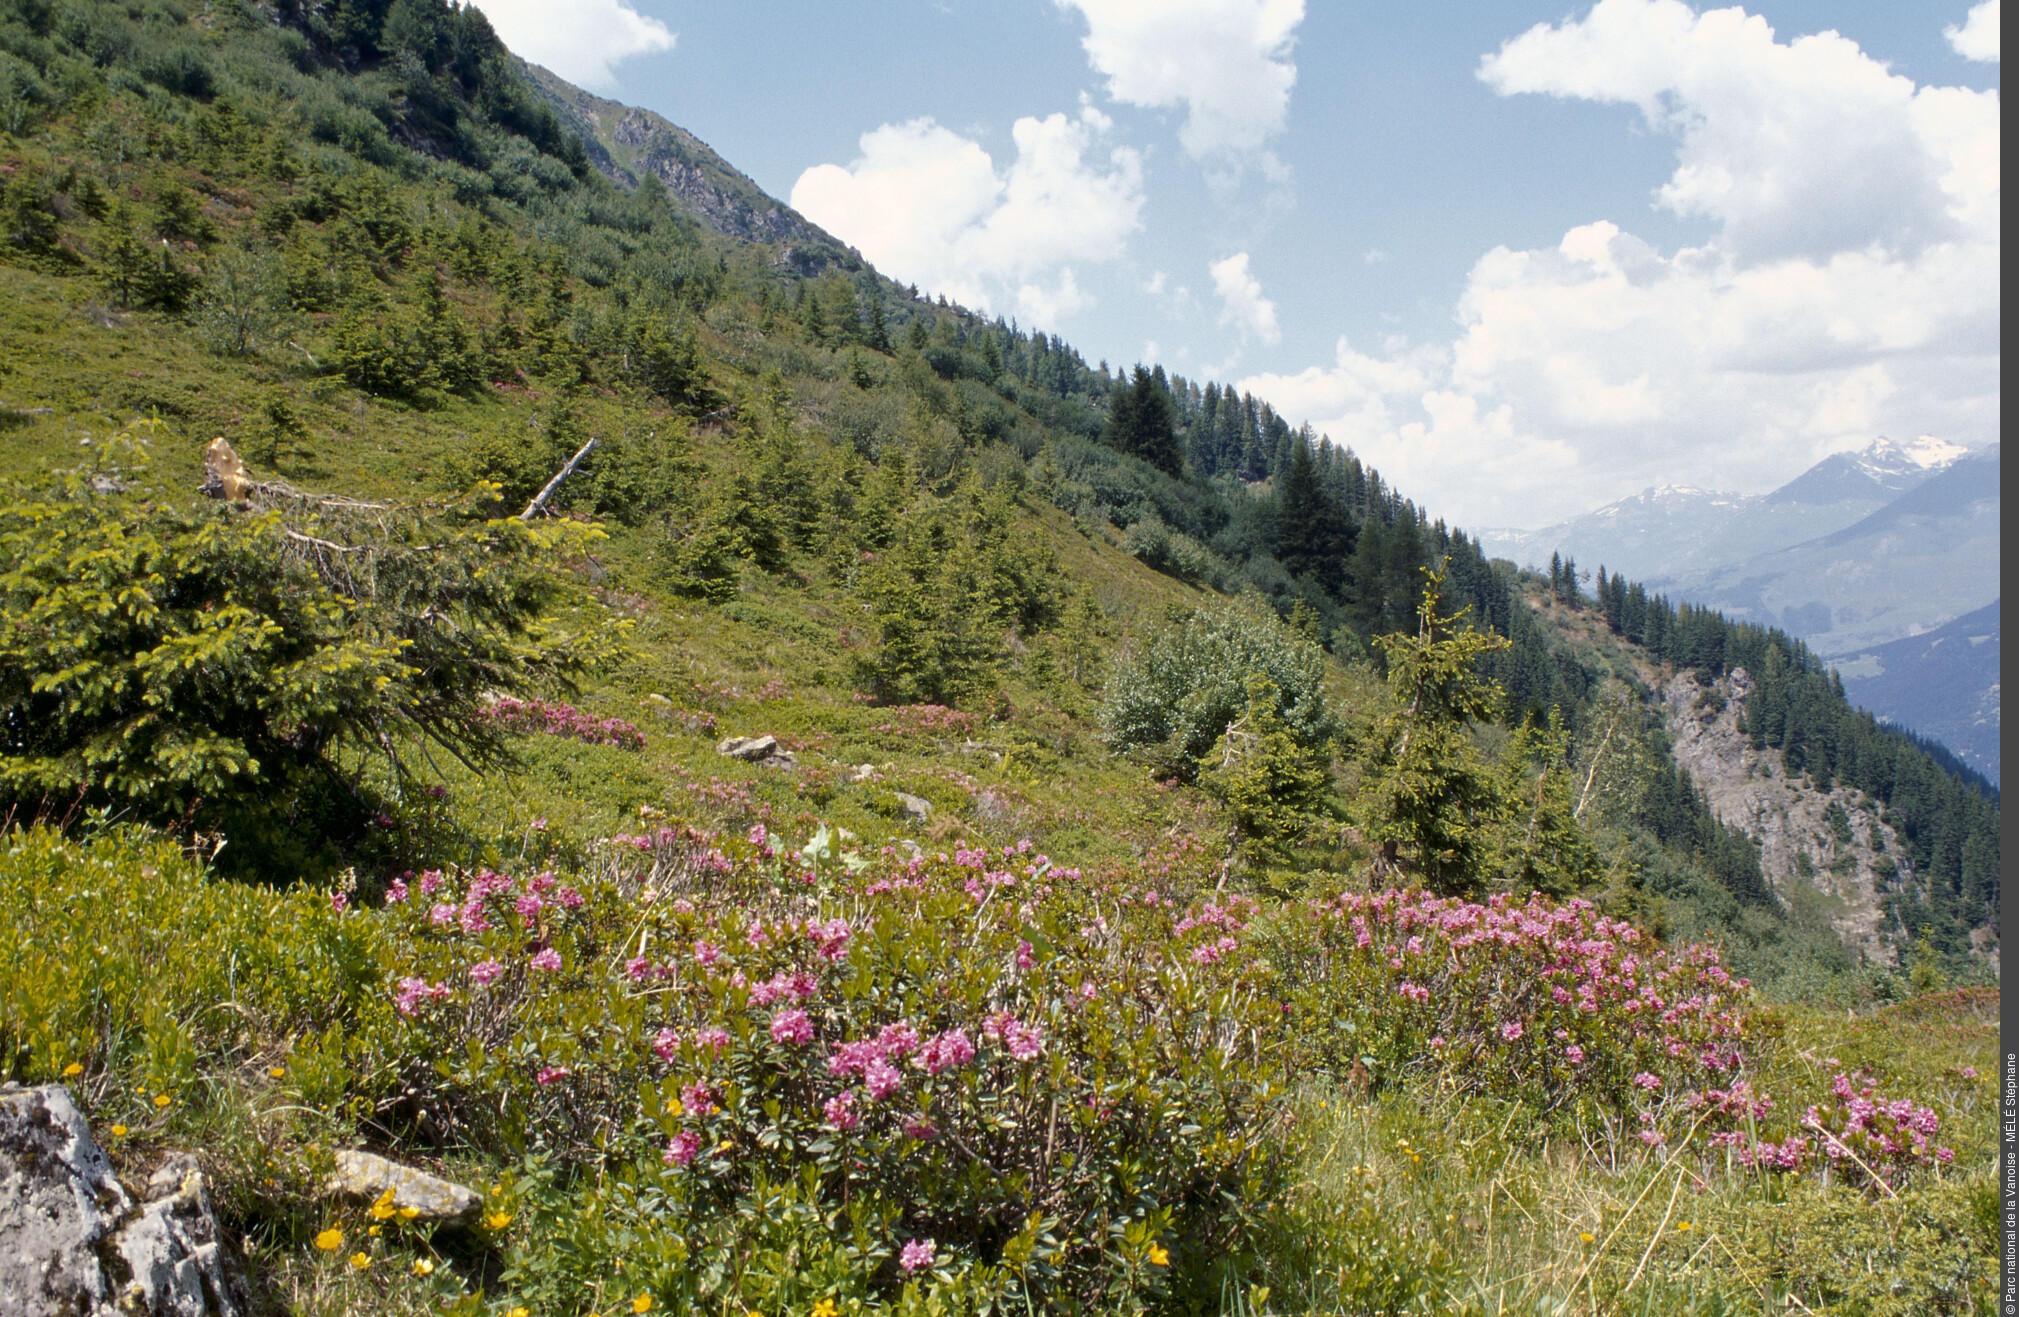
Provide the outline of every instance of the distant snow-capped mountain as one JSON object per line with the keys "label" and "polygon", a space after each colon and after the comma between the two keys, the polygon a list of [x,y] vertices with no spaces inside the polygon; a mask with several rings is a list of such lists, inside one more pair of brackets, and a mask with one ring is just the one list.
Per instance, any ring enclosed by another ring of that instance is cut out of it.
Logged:
{"label": "distant snow-capped mountain", "polygon": [[1836,503],[1864,499],[1888,499],[1903,493],[1950,466],[1969,450],[1926,435],[1910,444],[1900,444],[1883,437],[1860,452],[1832,455],[1764,498],[1769,505]]}
{"label": "distant snow-capped mountain", "polygon": [[1859,452],[1832,455],[1773,492],[1756,496],[1677,485],[1658,485],[1563,523],[1533,531],[1485,530],[1478,536],[1489,556],[1509,558],[1524,566],[1544,566],[1555,553],[1573,559],[1585,573],[1601,567],[1637,580],[1669,579],[1711,570],[1846,529],[1947,468],[1969,450],[1926,435],[1905,445],[1882,436]]}

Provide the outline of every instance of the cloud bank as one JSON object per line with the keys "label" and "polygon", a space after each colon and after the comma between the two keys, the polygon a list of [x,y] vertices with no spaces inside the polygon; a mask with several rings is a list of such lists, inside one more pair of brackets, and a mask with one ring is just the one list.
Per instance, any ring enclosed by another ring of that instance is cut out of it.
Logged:
{"label": "cloud bank", "polygon": [[1077,115],[1019,118],[1011,130],[1017,157],[1000,170],[984,147],[926,118],[877,128],[859,138],[861,155],[847,166],[824,164],[805,170],[792,188],[790,203],[805,216],[858,248],[882,272],[975,308],[1019,317],[1048,328],[1089,302],[1079,285],[1076,267],[1116,260],[1124,254],[1128,236],[1139,227],[1143,199],[1141,159],[1133,149],[1115,146],[1099,159],[1098,143],[1112,127],[1111,121],[1088,106]]}
{"label": "cloud bank", "polygon": [[1946,27],[1944,34],[1958,54],[1971,61],[2000,63],[2000,0],[1986,0],[1970,9],[1963,27]]}
{"label": "cloud bank", "polygon": [[1243,340],[1257,340],[1269,344],[1280,342],[1281,335],[1275,303],[1263,295],[1261,284],[1249,271],[1249,254],[1240,252],[1208,266],[1223,307],[1219,320],[1222,325],[1233,325]]}
{"label": "cloud bank", "polygon": [[658,20],[642,14],[620,0],[471,0],[484,14],[508,49],[529,61],[544,66],[571,83],[589,88],[610,87],[614,81],[612,69],[616,63],[633,56],[672,50],[677,35]]}
{"label": "cloud bank", "polygon": [[1539,526],[1662,481],[1759,492],[1785,480],[1827,453],[1861,446],[1880,432],[1982,443],[1996,438],[1999,410],[1999,95],[1912,84],[1833,32],[1780,43],[1764,21],[1733,8],[1696,14],[1679,0],[1601,0],[1583,19],[1532,28],[1483,60],[1478,75],[1501,95],[1538,94],[1635,106],[1649,128],[1676,140],[1676,166],[1655,204],[1714,225],[1704,245],[1663,253],[1608,219],[1575,227],[1552,249],[1490,251],[1475,263],[1458,307],[1459,334],[1447,343],[1362,350],[1341,339],[1331,364],[1241,381],[1292,419],[1307,419],[1369,459],[1402,488],[1467,526]]}
{"label": "cloud bank", "polygon": [[1082,44],[1092,66],[1107,78],[1107,93],[1117,102],[1146,108],[1186,110],[1179,137],[1186,152],[1198,160],[1225,158],[1258,152],[1283,126],[1297,67],[1288,59],[1304,12],[1303,0],[1056,0],[1060,7],[1080,11],[1090,28]]}

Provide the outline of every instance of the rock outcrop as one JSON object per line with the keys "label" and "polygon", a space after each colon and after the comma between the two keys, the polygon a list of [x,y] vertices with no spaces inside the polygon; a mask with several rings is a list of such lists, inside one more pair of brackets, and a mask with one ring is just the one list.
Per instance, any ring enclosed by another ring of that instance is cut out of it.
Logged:
{"label": "rock outcrop", "polygon": [[717,744],[717,752],[724,756],[767,767],[792,768],[798,766],[794,753],[781,747],[774,736],[765,734],[753,737],[729,737]]}
{"label": "rock outcrop", "polygon": [[[1687,673],[1676,674],[1660,689],[1676,760],[1705,794],[1716,818],[1760,842],[1762,873],[1782,901],[1794,902],[1817,892],[1831,925],[1848,946],[1888,965],[1897,962],[1897,949],[1887,934],[1883,895],[1887,883],[1902,881],[1902,851],[1895,831],[1879,819],[1875,803],[1856,790],[1840,786],[1826,793],[1800,777],[1789,778],[1776,749],[1755,749],[1740,724],[1743,701],[1753,686],[1742,667],[1707,688]],[[1831,805],[1841,806],[1841,816],[1833,821]]]}
{"label": "rock outcrop", "polygon": [[0,1317],[37,1317],[57,1313],[91,1317],[233,1317],[249,1308],[243,1284],[227,1266],[220,1233],[201,1169],[189,1154],[172,1154],[150,1182],[147,1202],[137,1204],[118,1180],[65,1086],[0,1090]]}
{"label": "rock outcrop", "polygon": [[330,1191],[374,1202],[389,1194],[390,1207],[415,1214],[411,1219],[429,1222],[465,1223],[474,1221],[482,1206],[483,1198],[473,1189],[367,1152],[348,1150],[336,1153],[336,1173],[329,1185]]}

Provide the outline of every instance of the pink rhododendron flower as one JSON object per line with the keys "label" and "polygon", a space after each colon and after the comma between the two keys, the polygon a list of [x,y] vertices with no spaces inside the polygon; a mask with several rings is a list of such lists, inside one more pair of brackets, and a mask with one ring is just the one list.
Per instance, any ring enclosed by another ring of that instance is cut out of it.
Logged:
{"label": "pink rhododendron flower", "polygon": [[553,947],[547,947],[532,957],[530,964],[532,968],[547,971],[559,971],[563,966],[562,958]]}
{"label": "pink rhododendron flower", "polygon": [[1519,1040],[1523,1035],[1525,1026],[1519,1021],[1514,1021],[1502,1026],[1500,1031],[1504,1039],[1511,1041]]}
{"label": "pink rhododendron flower", "polygon": [[549,1085],[570,1073],[567,1067],[549,1066],[540,1069],[536,1075],[536,1081],[543,1086]]}
{"label": "pink rhododendron flower", "polygon": [[823,1105],[823,1113],[828,1124],[834,1128],[844,1132],[855,1128],[859,1121],[859,1116],[854,1109],[854,1094],[852,1090],[844,1090]]}
{"label": "pink rhododendron flower", "polygon": [[964,1031],[957,1028],[945,1032],[927,1041],[920,1049],[914,1063],[930,1075],[936,1075],[947,1069],[970,1062],[974,1058],[975,1050]]}
{"label": "pink rhododendron flower", "polygon": [[684,1167],[689,1165],[695,1160],[701,1145],[700,1135],[696,1131],[683,1130],[671,1139],[662,1155],[662,1159],[666,1164]]}
{"label": "pink rhododendron flower", "polygon": [[680,1043],[680,1034],[671,1028],[661,1028],[654,1037],[651,1046],[655,1054],[663,1061],[671,1061],[678,1050]]}
{"label": "pink rhododendron flower", "polygon": [[1043,1052],[1043,1036],[1038,1026],[1012,1021],[1003,1030],[1004,1040],[1012,1056],[1020,1062],[1031,1062]]}
{"label": "pink rhododendron flower", "polygon": [[470,979],[479,986],[488,986],[504,974],[504,966],[494,959],[487,959],[471,966],[469,970]]}
{"label": "pink rhododendron flower", "polygon": [[883,1027],[877,1039],[887,1055],[900,1060],[918,1049],[920,1040],[917,1030],[909,1021],[900,1021]]}
{"label": "pink rhododendron flower", "polygon": [[909,1241],[901,1251],[899,1260],[902,1268],[907,1275],[931,1266],[935,1255],[935,1242],[930,1239]]}
{"label": "pink rhododendron flower", "polygon": [[775,1014],[770,1025],[770,1033],[775,1042],[804,1045],[812,1041],[814,1034],[812,1023],[806,1012],[799,1009],[789,1009]]}
{"label": "pink rhododendron flower", "polygon": [[698,1049],[711,1051],[717,1054],[732,1041],[730,1034],[721,1027],[704,1027],[697,1031],[696,1044]]}
{"label": "pink rhododendron flower", "polygon": [[901,1087],[903,1075],[885,1060],[880,1057],[868,1064],[864,1072],[865,1090],[872,1101],[882,1101]]}

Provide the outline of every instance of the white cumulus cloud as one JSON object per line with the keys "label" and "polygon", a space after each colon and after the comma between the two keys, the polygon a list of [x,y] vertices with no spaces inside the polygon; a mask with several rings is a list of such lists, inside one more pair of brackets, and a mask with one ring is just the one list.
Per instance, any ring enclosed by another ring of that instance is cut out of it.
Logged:
{"label": "white cumulus cloud", "polygon": [[1945,29],[1945,35],[1956,52],[1971,61],[2000,63],[2000,0],[1985,0],[1971,8],[1962,28],[1951,26]]}
{"label": "white cumulus cloud", "polygon": [[1677,140],[1677,164],[1656,202],[1714,224],[1705,243],[1664,253],[1608,219],[1577,226],[1549,249],[1494,248],[1475,263],[1457,308],[1458,334],[1447,343],[1360,352],[1342,340],[1332,364],[1241,381],[1295,420],[1306,419],[1361,453],[1404,489],[1467,526],[1542,525],[1663,481],[1762,493],[1831,452],[1861,447],[1881,432],[1986,444],[1996,438],[1999,413],[1999,95],[1913,85],[1832,32],[1780,42],[1764,22],[1733,8],[1697,14],[1676,0],[1600,0],[1585,17],[1527,31],[1481,63],[1481,77],[1504,94],[1527,92],[1636,105],[1651,128]]}
{"label": "white cumulus cloud", "polygon": [[1127,237],[1139,227],[1143,201],[1141,160],[1136,151],[1118,146],[1096,161],[1097,142],[1113,125],[1089,107],[1072,119],[1063,114],[1018,119],[1011,130],[1017,157],[1001,170],[983,146],[926,118],[880,127],[860,137],[861,155],[847,166],[822,164],[802,172],[789,197],[794,209],[856,247],[884,273],[977,308],[1015,313],[1046,326],[1088,304],[1074,267],[1116,260],[1125,253]]}
{"label": "white cumulus cloud", "polygon": [[638,12],[621,0],[471,0],[484,14],[508,49],[530,62],[546,67],[567,81],[586,87],[607,87],[613,83],[612,65],[631,56],[672,50],[677,35],[658,20]]}
{"label": "white cumulus cloud", "polygon": [[1249,271],[1249,253],[1239,252],[1208,266],[1215,289],[1223,304],[1219,323],[1233,325],[1244,341],[1254,339],[1270,345],[1279,342],[1281,337],[1276,304],[1264,295],[1260,282]]}
{"label": "white cumulus cloud", "polygon": [[1107,78],[1107,92],[1116,101],[1145,108],[1186,109],[1179,140],[1189,154],[1200,159],[1254,154],[1282,127],[1297,69],[1289,57],[1304,10],[1303,0],[1056,0],[1060,7],[1079,10],[1089,25],[1083,46],[1093,67]]}

